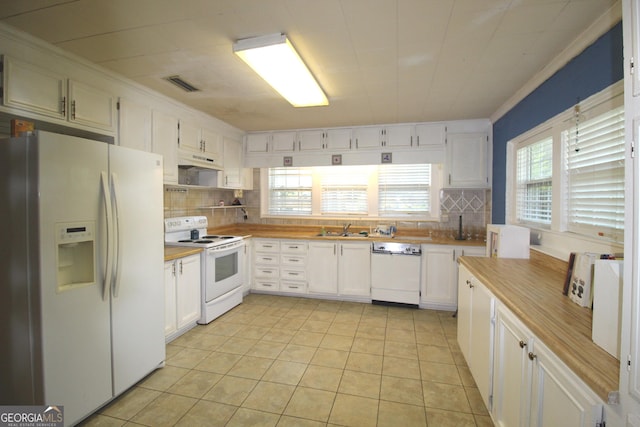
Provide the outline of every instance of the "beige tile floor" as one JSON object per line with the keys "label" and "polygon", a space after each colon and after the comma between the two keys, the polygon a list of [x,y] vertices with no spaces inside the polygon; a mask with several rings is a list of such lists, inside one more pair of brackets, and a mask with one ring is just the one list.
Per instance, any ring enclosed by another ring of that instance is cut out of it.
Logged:
{"label": "beige tile floor", "polygon": [[389,307],[358,303],[252,294],[245,298],[242,304],[206,326],[198,326],[167,345],[166,366],[154,372],[120,397],[85,421],[86,426],[363,426],[493,426],[492,422],[456,343],[456,319],[448,312]]}

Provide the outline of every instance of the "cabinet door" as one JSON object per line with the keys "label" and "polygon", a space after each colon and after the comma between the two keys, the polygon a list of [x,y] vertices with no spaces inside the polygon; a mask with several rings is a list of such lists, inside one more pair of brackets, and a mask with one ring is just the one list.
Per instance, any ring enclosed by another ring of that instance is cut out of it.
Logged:
{"label": "cabinet door", "polygon": [[490,409],[491,382],[492,378],[493,362],[493,333],[494,309],[495,299],[487,289],[476,280],[472,278],[471,321],[469,348],[470,359],[468,361],[469,368],[474,378],[479,391],[487,408]]}
{"label": "cabinet door", "polygon": [[325,147],[325,130],[308,130],[298,132],[298,147],[299,151],[306,152],[323,151]]}
{"label": "cabinet door", "polygon": [[337,294],[338,290],[337,283],[338,266],[337,255],[337,242],[319,242],[313,241],[309,242],[307,262],[308,284],[308,288],[309,292],[332,294]]}
{"label": "cabinet door", "polygon": [[193,152],[203,152],[203,147],[201,130],[197,123],[193,120],[184,119],[180,119],[179,124],[179,147],[181,150],[185,150]]}
{"label": "cabinet door", "polygon": [[389,126],[384,129],[384,133],[383,138],[385,147],[407,148],[413,146],[414,138],[413,132],[414,128],[412,125],[400,125],[396,126]]}
{"label": "cabinet door", "polygon": [[[203,147],[205,154],[214,159],[216,165],[221,166],[223,165],[223,159],[222,155],[223,151],[223,141],[220,135],[212,130],[205,128],[201,129],[201,134],[203,142]],[[241,147],[241,144],[238,140],[238,143]]]}
{"label": "cabinet door", "polygon": [[151,152],[152,125],[151,110],[147,105],[137,103],[128,99],[120,98],[118,111],[119,115],[119,122],[118,137],[119,145],[144,151]]}
{"label": "cabinet door", "polygon": [[245,139],[246,145],[246,153],[264,153],[268,152],[269,143],[269,134],[265,133],[257,133],[255,134],[247,134]]}
{"label": "cabinet door", "polygon": [[66,81],[65,77],[49,70],[40,68],[27,63],[4,56],[3,89],[4,87],[3,101],[4,105],[63,120],[66,116]]}
{"label": "cabinet door", "polygon": [[201,299],[200,255],[194,255],[180,259],[176,262],[177,288],[176,294],[177,304],[177,325],[178,329],[187,325],[195,323],[200,317]]}
{"label": "cabinet door", "polygon": [[178,118],[159,111],[154,110],[152,114],[153,131],[152,136],[152,146],[153,152],[163,156],[164,172],[164,182],[178,184],[178,163],[177,156],[178,134]]}
{"label": "cabinet door", "polygon": [[530,393],[529,388],[531,373],[531,365],[528,359],[528,352],[533,343],[530,332],[508,312],[499,307],[496,318],[495,341],[493,376],[493,396],[491,409],[494,421],[498,427],[523,426],[528,425],[528,405]]}
{"label": "cabinet door", "polygon": [[174,260],[170,262],[165,262],[164,267],[165,302],[165,338],[177,330],[176,298],[176,264]]}
{"label": "cabinet door", "polygon": [[416,145],[425,148],[440,148],[444,149],[445,145],[446,129],[445,125],[440,123],[436,123],[434,124],[420,124],[416,125]]}
{"label": "cabinet door", "polygon": [[484,188],[489,186],[488,177],[488,137],[486,133],[455,133],[447,135],[446,183],[445,181],[446,186],[452,188]]}
{"label": "cabinet door", "polygon": [[271,150],[274,152],[291,152],[295,150],[296,140],[296,132],[274,132],[271,136]]}
{"label": "cabinet door", "polygon": [[584,427],[598,425],[602,420],[602,405],[597,398],[546,346],[539,341],[536,341],[529,357],[533,364],[532,371],[532,391],[530,426],[534,427],[555,426],[577,426]]}
{"label": "cabinet door", "polygon": [[349,150],[352,148],[351,139],[352,129],[342,129],[330,129],[325,132],[326,136],[326,148],[333,150]]}
{"label": "cabinet door", "polygon": [[457,323],[457,340],[462,353],[466,360],[468,361],[470,356],[469,351],[471,327],[471,298],[472,290],[471,285],[473,277],[465,267],[461,265],[458,272],[458,300]]}
{"label": "cabinet door", "polygon": [[224,149],[223,147],[225,160],[224,163],[223,182],[219,184],[226,188],[242,188],[242,172],[243,170],[241,166],[242,159],[241,146],[240,142],[224,137],[223,139]]}
{"label": "cabinet door", "polygon": [[433,305],[433,308],[456,308],[457,296],[456,266],[454,260],[454,249],[435,245],[423,245],[422,270],[421,303]]}
{"label": "cabinet door", "polygon": [[353,131],[355,142],[355,149],[367,149],[380,148],[382,145],[382,129],[378,127],[363,127],[361,128],[355,128]]}
{"label": "cabinet door", "polygon": [[69,80],[68,85],[70,104],[68,116],[70,122],[111,131],[115,129],[115,99],[113,95],[89,85],[73,80]]}
{"label": "cabinet door", "polygon": [[371,296],[371,246],[367,243],[342,243],[339,245],[338,268],[338,283],[339,295]]}

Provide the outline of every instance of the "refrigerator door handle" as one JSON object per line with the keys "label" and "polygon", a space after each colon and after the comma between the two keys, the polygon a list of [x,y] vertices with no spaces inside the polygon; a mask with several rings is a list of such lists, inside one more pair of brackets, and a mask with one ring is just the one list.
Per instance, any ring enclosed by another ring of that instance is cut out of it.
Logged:
{"label": "refrigerator door handle", "polygon": [[103,289],[103,300],[107,300],[112,278],[113,265],[112,250],[113,252],[112,231],[112,208],[110,191],[108,183],[108,178],[107,173],[103,171],[101,174],[101,183],[105,209],[107,242],[106,259],[106,268]]}
{"label": "refrigerator door handle", "polygon": [[120,245],[120,234],[119,211],[119,183],[117,174],[111,172],[111,183],[113,194],[113,219],[114,231],[113,235],[114,241],[115,261],[114,272],[115,270],[115,275],[113,283],[113,297],[118,297],[118,294],[120,286],[120,277],[122,252]]}

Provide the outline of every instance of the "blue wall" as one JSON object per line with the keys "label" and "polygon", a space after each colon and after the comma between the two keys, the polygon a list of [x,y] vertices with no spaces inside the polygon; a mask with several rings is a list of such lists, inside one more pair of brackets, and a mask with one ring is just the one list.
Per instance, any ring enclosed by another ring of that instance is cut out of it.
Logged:
{"label": "blue wall", "polygon": [[492,223],[505,224],[506,157],[506,147],[508,141],[575,105],[578,100],[583,100],[607,87],[623,78],[623,46],[622,23],[620,22],[537,88],[497,121],[493,126],[493,172],[492,195]]}

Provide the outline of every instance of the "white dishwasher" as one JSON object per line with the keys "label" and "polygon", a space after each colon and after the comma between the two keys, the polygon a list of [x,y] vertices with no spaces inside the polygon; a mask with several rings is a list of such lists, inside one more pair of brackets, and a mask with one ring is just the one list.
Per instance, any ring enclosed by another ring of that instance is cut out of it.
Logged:
{"label": "white dishwasher", "polygon": [[396,242],[372,242],[371,265],[372,283],[371,291],[372,303],[377,304],[389,303],[410,305],[418,308],[420,297],[420,283],[421,249],[420,245]]}

